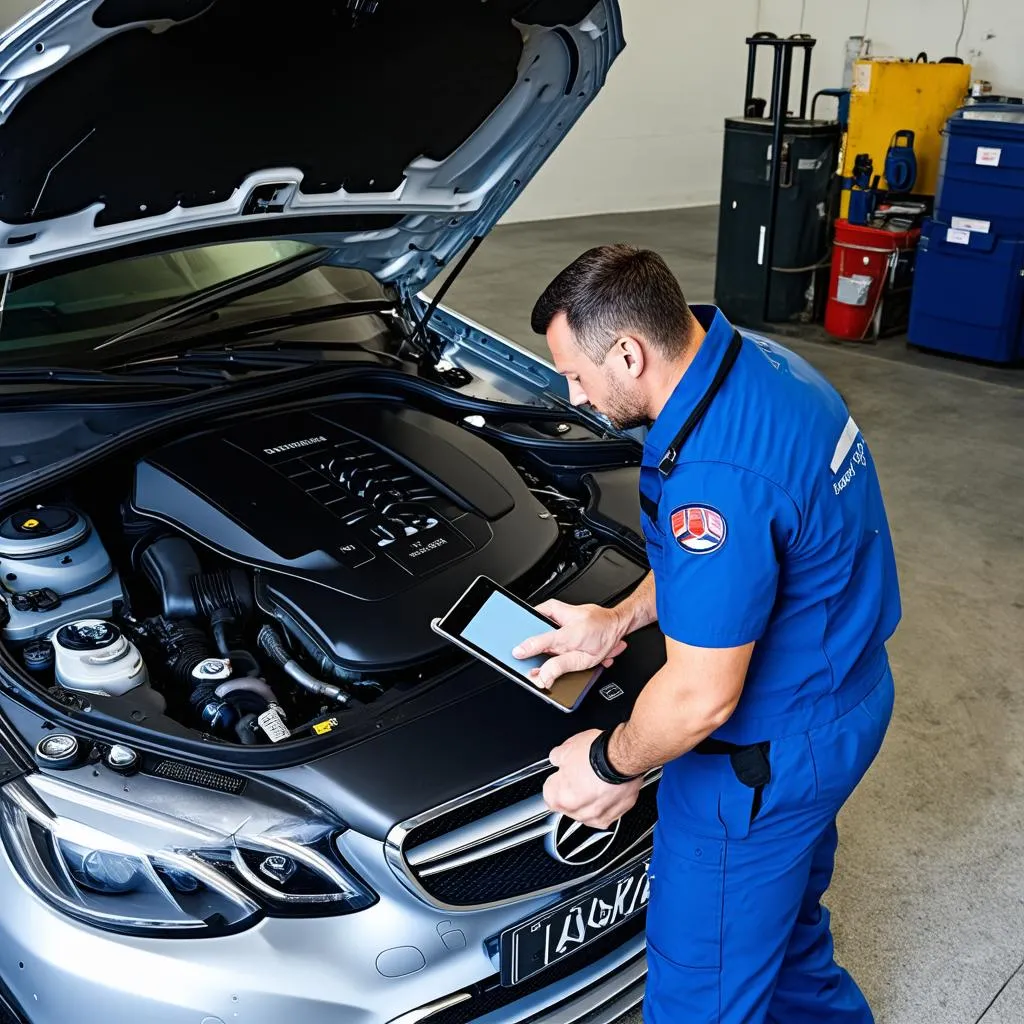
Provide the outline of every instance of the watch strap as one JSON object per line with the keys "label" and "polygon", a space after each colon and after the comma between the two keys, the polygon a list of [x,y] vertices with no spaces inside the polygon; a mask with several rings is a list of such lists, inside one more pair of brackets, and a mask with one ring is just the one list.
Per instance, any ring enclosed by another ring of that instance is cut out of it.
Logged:
{"label": "watch strap", "polygon": [[640,776],[630,776],[622,774],[613,767],[608,757],[608,746],[614,730],[607,730],[598,735],[590,746],[590,764],[596,775],[603,781],[609,784],[618,785],[629,783]]}

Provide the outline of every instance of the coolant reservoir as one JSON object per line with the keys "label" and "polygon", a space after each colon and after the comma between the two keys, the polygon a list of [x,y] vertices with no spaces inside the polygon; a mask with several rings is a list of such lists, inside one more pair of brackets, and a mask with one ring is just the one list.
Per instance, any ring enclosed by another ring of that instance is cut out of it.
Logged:
{"label": "coolant reservoir", "polygon": [[52,639],[55,655],[55,676],[58,683],[68,690],[102,696],[120,696],[140,686],[148,684],[148,672],[139,650],[121,632],[115,624],[99,619],[84,619],[67,624],[57,630]]}

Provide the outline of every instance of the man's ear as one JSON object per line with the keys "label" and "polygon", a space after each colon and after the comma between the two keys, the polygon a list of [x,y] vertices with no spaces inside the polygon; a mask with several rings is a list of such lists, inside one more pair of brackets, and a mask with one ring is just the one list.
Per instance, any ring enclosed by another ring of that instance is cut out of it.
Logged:
{"label": "man's ear", "polygon": [[616,353],[627,373],[635,379],[639,378],[644,370],[646,362],[645,348],[640,340],[630,335],[622,335],[616,343]]}

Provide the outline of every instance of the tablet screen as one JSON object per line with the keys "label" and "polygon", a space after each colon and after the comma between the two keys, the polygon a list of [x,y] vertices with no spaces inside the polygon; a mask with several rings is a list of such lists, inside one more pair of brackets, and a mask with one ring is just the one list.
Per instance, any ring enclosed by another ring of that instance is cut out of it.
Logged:
{"label": "tablet screen", "polygon": [[522,601],[505,592],[493,580],[480,576],[441,620],[434,620],[433,627],[461,647],[528,688],[532,692],[567,712],[577,707],[601,671],[601,667],[562,674],[547,690],[539,688],[529,675],[530,671],[543,665],[550,655],[542,654],[527,659],[517,659],[511,651],[528,637],[554,632],[557,627]]}
{"label": "tablet screen", "polygon": [[465,640],[487,653],[513,671],[528,678],[531,669],[540,667],[549,656],[541,655],[525,659],[516,659],[512,653],[513,648],[528,637],[553,631],[553,627],[545,620],[529,611],[499,592],[493,592],[488,596],[474,616],[460,632]]}

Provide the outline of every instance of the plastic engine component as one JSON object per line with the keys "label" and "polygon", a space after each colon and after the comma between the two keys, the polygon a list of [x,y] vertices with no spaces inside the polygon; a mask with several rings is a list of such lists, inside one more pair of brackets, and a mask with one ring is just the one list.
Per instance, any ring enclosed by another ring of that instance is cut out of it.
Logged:
{"label": "plastic engine component", "polygon": [[164,536],[146,547],[140,558],[140,565],[150,582],[161,596],[164,616],[169,619],[192,618],[210,618],[216,611],[227,611],[234,619],[243,620],[252,612],[252,589],[244,571],[238,569],[222,570],[204,574],[195,549],[184,537]]}
{"label": "plastic engine component", "polygon": [[[191,435],[156,451],[136,465],[132,512],[175,528],[188,540],[252,568],[257,606],[287,630],[293,640],[312,657],[319,673],[346,681],[410,667],[442,652],[446,643],[430,629],[431,618],[451,605],[478,574],[511,587],[545,579],[544,561],[555,553],[560,527],[503,453],[468,429],[404,403],[352,399],[311,411],[255,416],[228,429]],[[195,576],[196,559],[181,545],[160,540],[142,556],[144,570],[178,610],[238,595],[232,570],[216,579]],[[191,578],[202,579],[202,590],[184,585]]]}
{"label": "plastic engine component", "polygon": [[0,583],[6,592],[9,620],[3,626],[3,636],[7,641],[18,644],[46,636],[66,622],[87,618],[105,619],[113,614],[118,603],[125,601],[121,583],[108,554],[88,517],[67,506],[37,506],[21,510],[0,522]]}
{"label": "plastic engine component", "polygon": [[0,523],[0,570],[5,588],[14,594],[49,588],[62,595],[74,594],[90,588],[110,575],[113,567],[104,547],[86,517],[69,508],[61,507],[40,507],[19,512]]}
{"label": "plastic engine component", "polygon": [[247,716],[260,714],[274,698],[273,692],[263,679],[247,678],[231,679],[233,664],[214,655],[210,639],[198,625],[189,620],[157,620],[151,628],[149,638],[153,643],[164,668],[179,691],[185,695],[194,720],[213,733],[235,735],[243,742],[253,742],[254,734],[251,729],[240,728]]}
{"label": "plastic engine component", "polygon": [[25,665],[32,673],[45,673],[50,671],[54,668],[55,660],[55,654],[53,644],[47,639],[37,639],[26,644],[22,651],[22,657]]}
{"label": "plastic engine component", "polygon": [[148,671],[140,653],[133,643],[112,623],[97,619],[86,619],[67,624],[60,628],[53,637],[56,680],[65,689],[102,696],[120,696],[138,687],[148,684]]}

